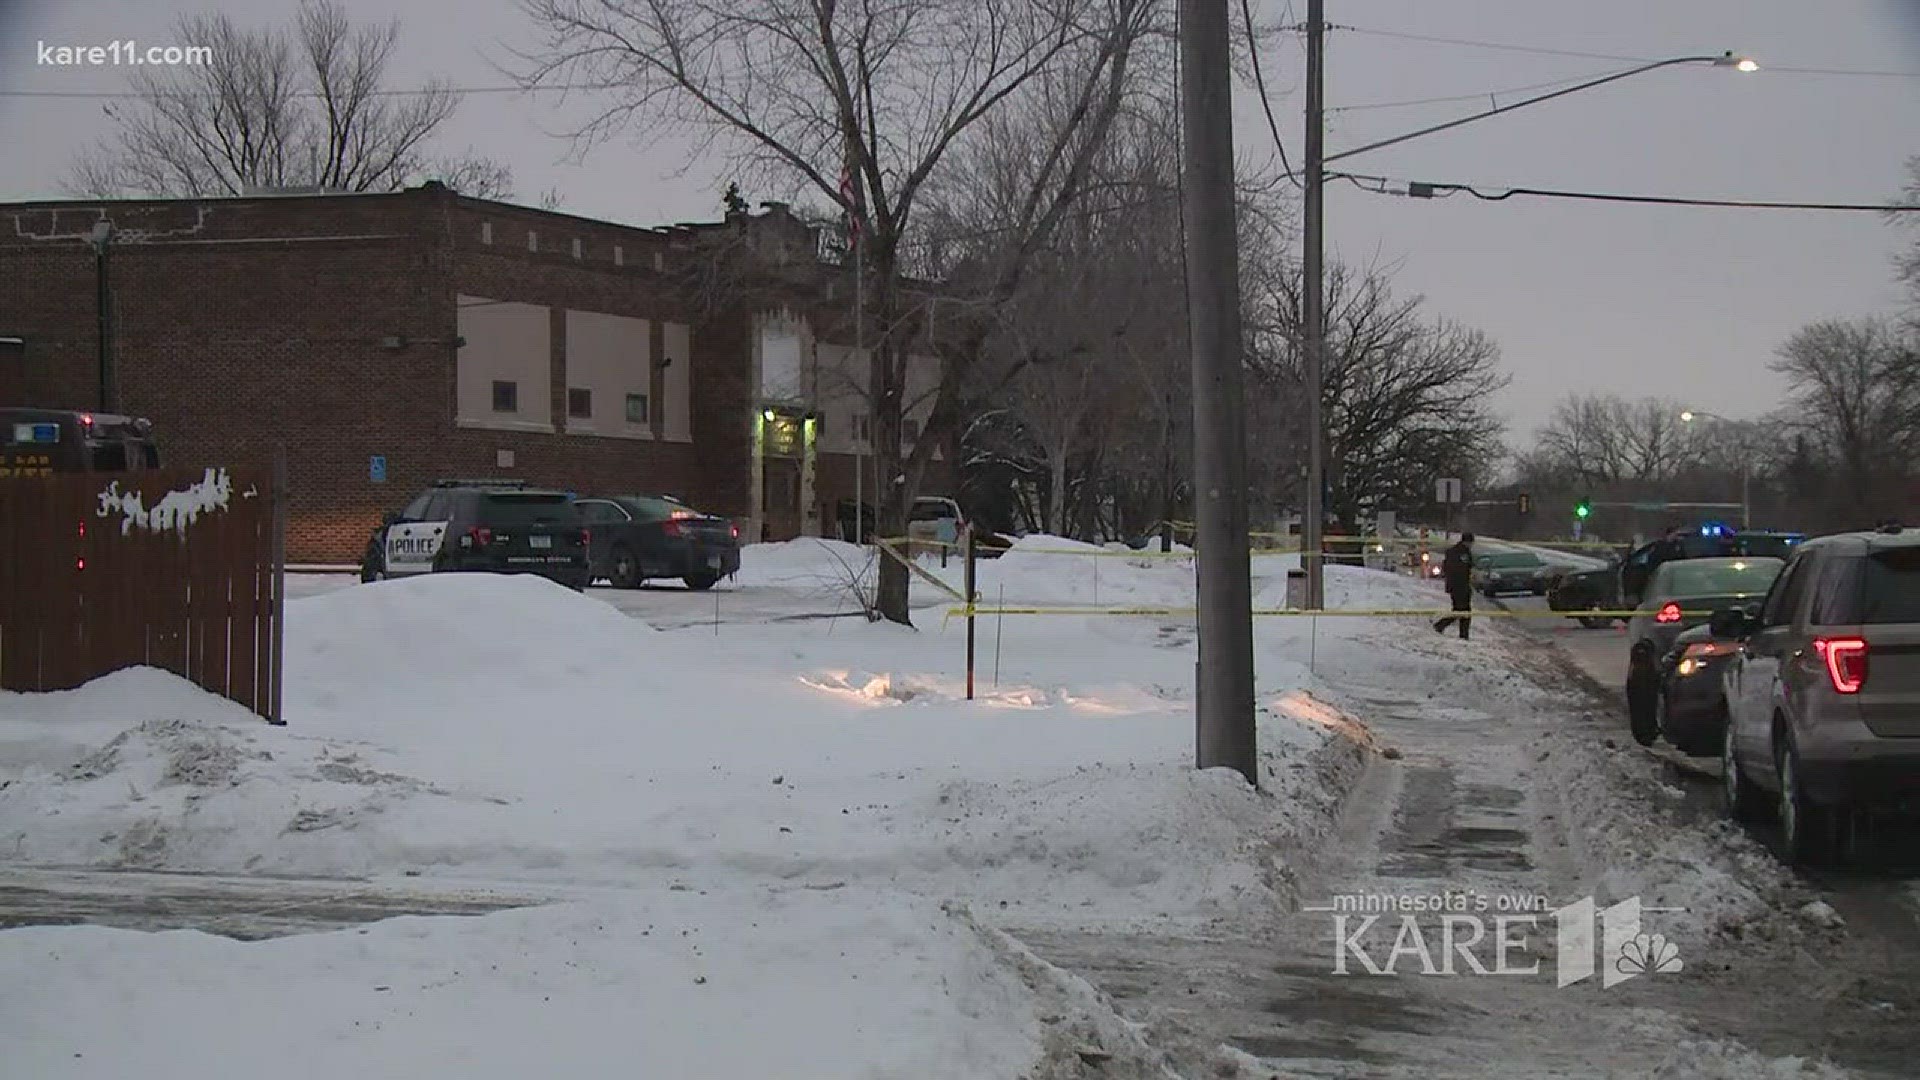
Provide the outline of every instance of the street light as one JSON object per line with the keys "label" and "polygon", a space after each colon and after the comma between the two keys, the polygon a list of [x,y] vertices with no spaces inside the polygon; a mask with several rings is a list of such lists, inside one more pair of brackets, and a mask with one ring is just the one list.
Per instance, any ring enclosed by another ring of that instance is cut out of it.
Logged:
{"label": "street light", "polygon": [[[1751,528],[1750,515],[1750,498],[1751,456],[1744,444],[1739,451],[1742,471],[1741,491],[1742,529]],[[1741,423],[1708,411],[1687,409],[1680,412],[1679,417],[1682,422],[1690,424],[1699,419],[1708,419],[1729,425],[1741,431],[1744,437],[1744,428]]]}
{"label": "street light", "polygon": [[1324,423],[1321,406],[1325,325],[1323,288],[1325,165],[1336,161],[1671,66],[1702,63],[1750,74],[1760,68],[1754,59],[1728,51],[1715,55],[1684,56],[1660,60],[1432,126],[1329,155],[1324,154],[1324,0],[1308,0],[1306,64],[1306,125],[1304,174],[1302,339],[1304,344],[1309,436],[1308,471],[1304,504],[1302,539],[1308,609],[1324,609],[1323,544]]}
{"label": "street light", "polygon": [[88,236],[88,243],[95,253],[97,336],[97,410],[105,414],[116,411],[117,398],[113,360],[112,319],[112,298],[109,271],[109,254],[116,232],[112,222],[103,218],[95,222]]}

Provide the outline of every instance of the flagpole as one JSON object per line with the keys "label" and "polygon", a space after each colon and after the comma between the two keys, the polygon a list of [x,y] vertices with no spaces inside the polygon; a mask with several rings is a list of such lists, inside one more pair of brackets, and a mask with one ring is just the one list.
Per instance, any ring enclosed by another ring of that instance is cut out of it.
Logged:
{"label": "flagpole", "polygon": [[[856,372],[865,369],[861,393],[863,397],[870,397],[872,377],[870,363],[866,362],[864,347],[864,294],[863,251],[856,232],[850,235],[854,249],[856,278],[855,315],[856,320],[855,339]],[[856,543],[864,546],[866,541],[865,528],[864,485],[863,481],[866,438],[870,437],[872,428],[871,401],[866,415],[868,426],[864,434],[856,428],[855,436],[856,466],[855,470],[856,488]]]}

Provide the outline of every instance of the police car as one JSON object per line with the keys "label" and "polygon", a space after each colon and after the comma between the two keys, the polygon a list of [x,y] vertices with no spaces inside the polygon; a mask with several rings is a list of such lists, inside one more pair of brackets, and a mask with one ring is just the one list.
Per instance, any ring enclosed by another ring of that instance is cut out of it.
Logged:
{"label": "police car", "polygon": [[589,582],[590,534],[570,492],[529,488],[519,480],[454,480],[440,480],[397,513],[389,514],[373,532],[361,565],[363,582],[445,571],[537,574],[581,591]]}

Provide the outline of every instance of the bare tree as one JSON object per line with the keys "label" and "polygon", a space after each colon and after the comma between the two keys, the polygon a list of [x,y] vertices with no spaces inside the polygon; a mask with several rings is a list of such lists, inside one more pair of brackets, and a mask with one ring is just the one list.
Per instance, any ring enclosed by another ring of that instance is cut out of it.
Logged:
{"label": "bare tree", "polygon": [[[988,473],[1015,470],[1040,493],[1035,520],[1068,535],[1133,535],[1169,515],[1183,458],[1190,386],[1185,349],[1184,289],[1177,181],[1178,142],[1171,101],[1158,94],[1150,77],[1142,77],[1089,167],[1083,194],[1031,261],[1017,292],[997,310],[996,328],[983,344],[991,360],[976,368],[975,393],[1003,418],[977,427],[969,459]],[[1039,95],[992,118],[991,136],[966,148],[964,162],[935,193],[932,234],[973,238],[948,250],[963,281],[969,266],[993,267],[1003,245],[1019,242],[994,226],[1016,208],[1034,168],[1035,150],[1059,124],[1059,112],[1070,104],[1057,95]]]}
{"label": "bare tree", "polygon": [[1838,472],[1846,497],[1859,508],[1874,507],[1902,493],[1897,486],[1912,475],[1915,455],[1920,452],[1920,342],[1913,333],[1885,318],[1822,321],[1803,328],[1784,344],[1770,367],[1787,380],[1791,426],[1804,436],[1813,452],[1826,458]]}
{"label": "bare tree", "polygon": [[[959,428],[963,370],[978,354],[977,348],[943,347],[944,372],[923,435],[902,450],[909,337],[925,326],[926,310],[909,277],[938,261],[914,247],[923,195],[995,111],[1029,93],[1055,88],[1075,105],[1042,145],[1042,164],[1004,222],[1009,234],[1023,238],[981,277],[985,309],[1014,291],[1031,255],[1083,189],[1088,165],[1121,103],[1134,50],[1153,20],[1149,0],[920,0],[910,3],[842,3],[838,0],[521,0],[545,39],[524,56],[528,86],[570,80],[617,87],[577,137],[589,141],[631,128],[650,134],[691,130],[745,178],[800,190],[841,208],[858,238],[858,259],[867,277],[875,356],[870,389],[873,447],[881,477],[879,528],[898,536],[934,450]],[[906,568],[889,561],[882,565],[878,602],[887,619],[909,623]],[[984,339],[992,323],[984,317],[968,336]]]}
{"label": "bare tree", "polygon": [[1593,484],[1615,484],[1625,482],[1662,483],[1703,463],[1703,455],[1714,454],[1724,457],[1734,449],[1725,444],[1728,429],[1711,425],[1690,425],[1681,418],[1685,406],[1672,400],[1651,398],[1632,401],[1609,395],[1571,395],[1557,404],[1553,416],[1537,435],[1537,451],[1555,472]]}
{"label": "bare tree", "polygon": [[[1395,297],[1383,274],[1332,267],[1326,277],[1327,337],[1323,373],[1328,515],[1345,527],[1355,526],[1365,509],[1427,505],[1435,475],[1485,475],[1501,457],[1501,425],[1491,412],[1489,398],[1509,382],[1497,369],[1498,347],[1479,331],[1424,314],[1420,297]],[[1249,362],[1260,392],[1297,398],[1303,385],[1300,342],[1300,276],[1292,273],[1270,277],[1269,291],[1251,324],[1255,343]]]}
{"label": "bare tree", "polygon": [[256,187],[314,186],[353,192],[393,191],[427,179],[439,179],[460,192],[497,198],[511,193],[511,174],[505,165],[470,154],[437,160],[429,155],[430,139],[454,113],[459,99],[443,82],[400,93],[385,85],[399,31],[399,22],[355,27],[335,0],[303,0],[293,31],[245,29],[225,14],[188,16],[176,24],[180,39],[213,51],[208,64],[165,69],[141,68],[132,75],[137,100],[107,110],[119,128],[116,135],[79,158],[69,182],[78,192],[97,197],[130,194],[165,196],[237,195]]}
{"label": "bare tree", "polygon": [[[1916,214],[1901,213],[1893,216],[1897,224],[1908,228],[1916,240],[1896,256],[1896,265],[1899,278],[1908,286],[1910,303],[1907,319],[1910,328],[1920,329],[1920,222],[1916,222]],[[1920,206],[1920,155],[1907,160],[1907,182],[1899,201],[1901,205],[1911,207]]]}

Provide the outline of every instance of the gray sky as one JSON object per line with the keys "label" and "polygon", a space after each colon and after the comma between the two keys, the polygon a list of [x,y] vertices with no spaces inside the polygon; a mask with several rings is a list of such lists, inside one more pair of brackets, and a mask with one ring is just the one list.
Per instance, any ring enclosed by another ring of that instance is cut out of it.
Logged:
{"label": "gray sky", "polygon": [[[1340,107],[1509,89],[1630,67],[1612,60],[1405,40],[1361,31],[1384,31],[1651,59],[1735,50],[1764,65],[1755,75],[1702,67],[1672,68],[1346,161],[1340,167],[1403,178],[1625,192],[1822,201],[1885,201],[1901,188],[1904,158],[1920,152],[1920,78],[1784,73],[1781,67],[1920,72],[1920,0],[1618,0],[1605,4],[1542,3],[1538,0],[1329,0],[1329,35],[1329,152],[1485,108],[1486,99],[1345,111]],[[1398,287],[1427,296],[1434,311],[1486,330],[1500,343],[1515,383],[1499,403],[1521,438],[1568,392],[1660,393],[1730,416],[1756,415],[1774,406],[1780,387],[1765,367],[1775,347],[1798,326],[1815,319],[1892,310],[1902,302],[1889,263],[1902,235],[1878,215],[1658,208],[1521,199],[1497,202],[1379,197],[1336,183],[1328,199],[1329,244],[1336,258],[1396,266]],[[55,195],[74,153],[111,131],[100,100],[18,97],[18,92],[124,90],[126,69],[38,67],[37,44],[178,44],[168,30],[176,15],[217,9],[258,25],[286,20],[293,0],[0,0],[0,199]],[[715,217],[725,180],[679,145],[604,144],[576,162],[556,137],[573,113],[553,100],[494,94],[469,97],[438,148],[471,148],[509,163],[525,200],[557,188],[570,212],[642,224]],[[507,46],[530,41],[530,29],[511,0],[345,0],[356,19],[403,18],[396,77],[404,83],[441,75],[461,85],[498,85]],[[1301,50],[1292,46],[1264,57],[1290,154],[1300,153]],[[1272,142],[1249,100],[1238,131],[1243,154],[1265,157]],[[1262,20],[1305,9],[1303,0],[1255,0]]]}

